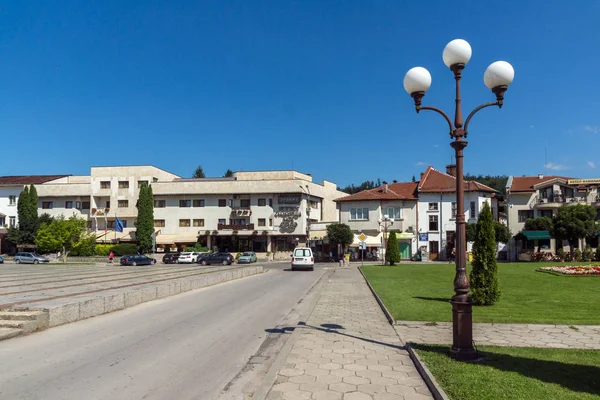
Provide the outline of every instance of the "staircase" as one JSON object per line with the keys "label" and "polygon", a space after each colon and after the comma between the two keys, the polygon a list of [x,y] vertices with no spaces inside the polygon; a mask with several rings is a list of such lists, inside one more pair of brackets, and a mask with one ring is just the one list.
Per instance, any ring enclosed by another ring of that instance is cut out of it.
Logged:
{"label": "staircase", "polygon": [[40,330],[48,329],[49,320],[48,313],[44,311],[22,311],[4,310],[0,312],[0,340],[3,340]]}

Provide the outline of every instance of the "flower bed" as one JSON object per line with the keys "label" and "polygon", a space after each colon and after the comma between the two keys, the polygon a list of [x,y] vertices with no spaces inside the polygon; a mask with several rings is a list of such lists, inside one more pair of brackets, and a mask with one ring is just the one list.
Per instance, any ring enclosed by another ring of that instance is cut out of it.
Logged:
{"label": "flower bed", "polygon": [[584,265],[578,266],[560,266],[542,267],[538,270],[545,272],[551,272],[566,275],[600,275],[600,266]]}

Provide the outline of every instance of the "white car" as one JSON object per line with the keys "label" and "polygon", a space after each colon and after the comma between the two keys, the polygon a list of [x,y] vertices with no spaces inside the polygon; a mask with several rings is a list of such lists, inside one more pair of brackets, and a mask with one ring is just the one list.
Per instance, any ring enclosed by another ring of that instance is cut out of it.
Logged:
{"label": "white car", "polygon": [[177,263],[196,263],[198,256],[202,253],[196,252],[182,252],[177,260]]}
{"label": "white car", "polygon": [[292,271],[299,269],[307,269],[313,271],[314,269],[314,257],[311,249],[309,248],[299,247],[294,249],[292,256],[291,263],[291,267]]}

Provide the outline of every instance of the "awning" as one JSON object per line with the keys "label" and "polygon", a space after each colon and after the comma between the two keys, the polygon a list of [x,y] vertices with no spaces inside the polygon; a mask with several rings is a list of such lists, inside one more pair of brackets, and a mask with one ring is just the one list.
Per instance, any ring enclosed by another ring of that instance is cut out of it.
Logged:
{"label": "awning", "polygon": [[396,234],[397,239],[403,239],[401,240],[412,239],[410,240],[415,239],[415,235],[414,233],[406,232],[401,232]]}
{"label": "awning", "polygon": [[[379,233],[378,235],[373,236],[367,235],[365,234],[366,238],[365,242],[368,247],[379,247],[381,246],[383,234]],[[354,236],[353,243],[349,246],[352,247],[358,247],[360,241],[359,236],[360,235],[356,234]]]}
{"label": "awning", "polygon": [[159,234],[156,239],[156,244],[164,244],[185,243],[196,243],[198,239],[198,233],[183,233],[181,234]]}
{"label": "awning", "polygon": [[528,239],[526,240],[531,240],[550,239],[551,237],[549,231],[522,231],[522,234]]}
{"label": "awning", "polygon": [[310,233],[310,239],[313,240],[320,240],[324,239],[327,235],[327,231],[325,230],[317,230],[315,231],[311,230]]}

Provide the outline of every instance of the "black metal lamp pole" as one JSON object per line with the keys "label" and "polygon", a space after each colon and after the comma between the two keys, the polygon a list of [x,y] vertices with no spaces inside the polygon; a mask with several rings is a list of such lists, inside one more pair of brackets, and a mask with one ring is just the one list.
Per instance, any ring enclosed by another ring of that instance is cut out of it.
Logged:
{"label": "black metal lamp pole", "polygon": [[428,71],[420,66],[407,71],[404,81],[405,88],[413,98],[417,114],[422,110],[435,111],[444,117],[450,129],[450,138],[455,140],[449,144],[455,150],[456,162],[456,189],[457,211],[456,219],[457,225],[456,248],[456,272],[454,282],[454,288],[455,294],[450,301],[452,305],[453,337],[453,343],[450,352],[454,359],[464,361],[477,359],[477,353],[473,347],[472,334],[472,303],[469,293],[469,283],[466,271],[466,226],[464,202],[464,191],[463,152],[467,145],[467,129],[470,121],[474,114],[485,107],[494,106],[503,107],[504,94],[514,77],[514,71],[508,62],[500,61],[490,64],[484,76],[484,82],[493,92],[496,96],[496,101],[482,104],[473,110],[468,116],[463,126],[460,84],[463,69],[470,59],[471,53],[470,45],[464,40],[458,39],[449,43],[444,50],[443,58],[445,63],[452,71],[454,75],[456,91],[455,98],[455,114],[453,123],[447,114],[439,108],[421,105],[422,99],[431,83],[431,77]]}

